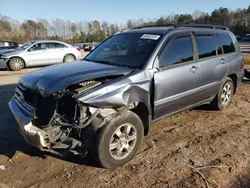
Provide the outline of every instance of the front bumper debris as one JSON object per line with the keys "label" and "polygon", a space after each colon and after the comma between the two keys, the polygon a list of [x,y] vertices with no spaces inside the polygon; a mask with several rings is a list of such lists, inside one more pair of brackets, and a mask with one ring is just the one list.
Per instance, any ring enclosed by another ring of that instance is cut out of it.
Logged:
{"label": "front bumper debris", "polygon": [[9,102],[9,105],[10,109],[14,116],[18,124],[18,127],[25,140],[30,144],[40,149],[50,148],[50,143],[48,137],[45,132],[32,124],[32,117],[31,117],[22,110],[18,105],[18,101],[14,98]]}
{"label": "front bumper debris", "polygon": [[43,130],[32,124],[32,121],[34,117],[32,115],[22,104],[16,97],[13,97],[11,101],[9,103],[9,107],[16,120],[18,124],[18,128],[20,132],[23,136],[25,140],[28,144],[32,145],[40,150],[52,153],[56,155],[63,156],[73,149],[82,145],[81,142],[73,138],[69,137],[64,140],[64,141],[54,144],[51,143],[50,137],[49,133]]}

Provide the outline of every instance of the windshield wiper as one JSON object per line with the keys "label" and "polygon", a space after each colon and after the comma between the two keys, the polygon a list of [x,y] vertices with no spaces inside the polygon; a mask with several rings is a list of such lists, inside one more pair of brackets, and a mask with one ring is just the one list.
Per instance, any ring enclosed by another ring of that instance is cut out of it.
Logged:
{"label": "windshield wiper", "polygon": [[118,66],[120,66],[116,64],[106,60],[94,60],[86,58],[82,60],[98,63],[111,65]]}
{"label": "windshield wiper", "polygon": [[106,60],[96,60],[92,62],[94,62],[104,64],[111,65],[118,66],[118,65]]}
{"label": "windshield wiper", "polygon": [[115,66],[122,67],[131,68],[134,69],[139,67],[137,67],[125,64],[118,64],[105,60],[95,60],[87,59],[88,58],[82,60],[98,63],[105,64]]}

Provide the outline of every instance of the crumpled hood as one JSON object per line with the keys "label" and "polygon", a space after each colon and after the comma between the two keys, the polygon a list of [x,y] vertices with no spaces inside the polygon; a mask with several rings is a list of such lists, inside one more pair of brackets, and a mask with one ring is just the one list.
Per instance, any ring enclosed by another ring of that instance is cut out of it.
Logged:
{"label": "crumpled hood", "polygon": [[38,89],[49,93],[56,92],[60,91],[66,88],[72,84],[78,83],[86,80],[108,76],[115,75],[119,75],[126,74],[132,71],[132,69],[102,64],[92,62],[84,61],[79,62],[67,63],[52,66],[33,72],[21,77],[20,82],[25,86],[34,89]]}

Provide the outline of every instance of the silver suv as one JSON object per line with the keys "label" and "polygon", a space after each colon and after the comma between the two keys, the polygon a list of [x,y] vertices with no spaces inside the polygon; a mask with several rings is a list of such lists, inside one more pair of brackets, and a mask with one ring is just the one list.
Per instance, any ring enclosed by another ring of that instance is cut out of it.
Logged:
{"label": "silver suv", "polygon": [[21,77],[13,98],[9,104],[11,110],[19,124],[19,128],[27,142],[45,151],[49,151],[62,156],[71,151],[82,156],[86,155],[89,151],[100,165],[106,168],[114,168],[124,164],[131,160],[137,152],[144,135],[148,134],[152,124],[160,119],[168,117],[180,112],[209,102],[214,109],[222,110],[228,107],[237,88],[243,77],[243,60],[238,43],[235,37],[227,28],[215,26],[186,25],[186,26],[152,27],[137,28],[119,33],[114,35],[102,43],[83,60],[70,64],[63,64],[43,69]]}

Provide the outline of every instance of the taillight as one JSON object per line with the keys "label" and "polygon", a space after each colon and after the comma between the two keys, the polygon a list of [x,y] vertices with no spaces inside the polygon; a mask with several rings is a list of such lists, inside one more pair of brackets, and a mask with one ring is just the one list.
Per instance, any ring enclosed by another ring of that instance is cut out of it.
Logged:
{"label": "taillight", "polygon": [[81,51],[81,49],[79,47],[75,49],[79,50],[77,51]]}

